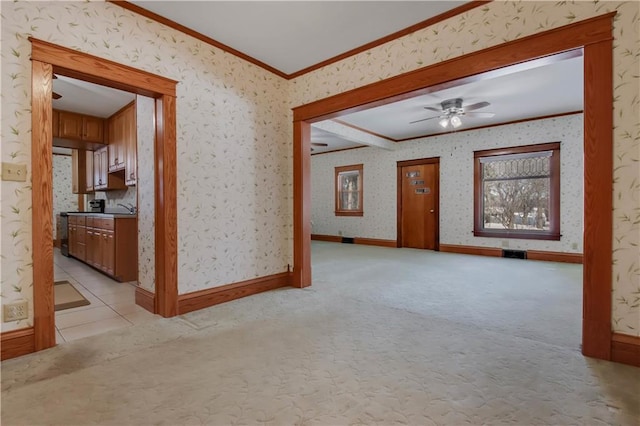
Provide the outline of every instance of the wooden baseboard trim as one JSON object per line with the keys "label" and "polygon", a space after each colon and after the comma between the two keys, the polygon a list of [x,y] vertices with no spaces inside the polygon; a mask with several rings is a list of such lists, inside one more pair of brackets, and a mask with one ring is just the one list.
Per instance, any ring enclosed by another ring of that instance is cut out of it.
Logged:
{"label": "wooden baseboard trim", "polygon": [[13,358],[35,352],[35,338],[34,327],[1,333],[1,345],[0,356],[1,360]]}
{"label": "wooden baseboard trim", "polygon": [[533,260],[548,261],[569,263],[582,264],[583,262],[583,255],[579,253],[571,253],[555,252],[545,251],[527,250],[527,259]]}
{"label": "wooden baseboard trim", "polygon": [[395,240],[376,239],[366,238],[354,238],[354,244],[369,245],[375,246],[388,247],[397,248],[397,241]]}
{"label": "wooden baseboard trim", "polygon": [[135,296],[135,303],[143,308],[148,311],[155,314],[156,313],[155,306],[155,294],[145,289],[140,287],[136,287]]}
{"label": "wooden baseboard trim", "polygon": [[339,236],[326,235],[316,234],[311,234],[311,240],[321,241],[332,242],[341,242],[343,237]]}
{"label": "wooden baseboard trim", "polygon": [[289,286],[291,279],[291,272],[281,273],[240,282],[181,295],[178,296],[178,314],[182,314],[212,306],[259,293],[283,287]]}
{"label": "wooden baseboard trim", "polygon": [[[353,237],[353,243],[356,244],[377,246],[397,248],[397,241],[395,240],[377,239],[369,238]],[[316,234],[311,234],[311,240],[342,243],[343,237],[339,236]]]}
{"label": "wooden baseboard trim", "polygon": [[638,367],[640,367],[640,337],[621,334],[619,333],[613,333],[611,340],[611,361],[622,363]]}
{"label": "wooden baseboard trim", "polygon": [[446,252],[462,254],[479,255],[483,256],[500,257],[502,256],[502,249],[497,248],[483,247],[460,245],[440,244],[439,248],[441,252]]}

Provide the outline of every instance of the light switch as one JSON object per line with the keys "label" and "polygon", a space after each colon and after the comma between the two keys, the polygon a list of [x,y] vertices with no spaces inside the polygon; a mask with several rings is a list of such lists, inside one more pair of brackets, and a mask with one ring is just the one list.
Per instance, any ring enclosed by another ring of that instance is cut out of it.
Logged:
{"label": "light switch", "polygon": [[2,162],[2,180],[9,181],[26,182],[27,168],[26,164],[22,164],[8,163]]}

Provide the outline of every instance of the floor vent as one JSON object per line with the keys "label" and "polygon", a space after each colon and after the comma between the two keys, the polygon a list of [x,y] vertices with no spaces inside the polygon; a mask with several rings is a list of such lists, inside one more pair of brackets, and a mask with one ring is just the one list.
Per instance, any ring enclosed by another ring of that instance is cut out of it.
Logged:
{"label": "floor vent", "polygon": [[503,248],[502,257],[507,258],[521,259],[525,259],[527,258],[526,251],[520,250],[504,250]]}
{"label": "floor vent", "polygon": [[354,238],[352,237],[342,237],[342,243],[353,244],[354,244]]}

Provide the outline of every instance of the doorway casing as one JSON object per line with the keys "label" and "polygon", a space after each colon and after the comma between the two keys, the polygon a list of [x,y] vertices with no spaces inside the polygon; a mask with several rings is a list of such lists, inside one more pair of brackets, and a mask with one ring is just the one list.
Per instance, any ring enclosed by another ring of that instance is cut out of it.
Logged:
{"label": "doorway casing", "polygon": [[612,254],[613,122],[613,17],[617,13],[613,12],[562,27],[543,32],[458,57],[297,107],[293,109],[294,148],[294,264],[292,285],[303,288],[311,285],[310,180],[310,125],[312,123],[431,92],[434,86],[456,80],[474,81],[480,74],[543,57],[582,48],[584,57],[584,237],[582,354],[588,356],[607,360],[611,359],[612,334],[611,327]]}
{"label": "doorway casing", "polygon": [[33,347],[36,351],[55,346],[54,285],[52,234],[52,83],[54,73],[154,98],[156,128],[154,153],[155,171],[155,253],[156,275],[154,312],[166,317],[175,316],[177,312],[177,236],[176,147],[176,81],[37,39],[29,38],[32,44],[32,203],[33,226],[33,276],[34,306]]}

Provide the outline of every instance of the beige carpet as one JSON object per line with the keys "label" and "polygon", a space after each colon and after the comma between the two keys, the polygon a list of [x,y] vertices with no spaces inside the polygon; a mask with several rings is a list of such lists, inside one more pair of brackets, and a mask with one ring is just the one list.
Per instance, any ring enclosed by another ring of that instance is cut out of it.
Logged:
{"label": "beige carpet", "polygon": [[279,289],[171,319],[160,320],[68,343],[47,351],[2,363],[2,424],[134,425],[231,424],[301,425],[392,424],[422,425],[503,424],[526,425],[639,425],[640,369],[586,358],[579,353],[580,303],[580,266],[559,264],[323,243],[313,245],[314,286],[307,289]]}
{"label": "beige carpet", "polygon": [[83,306],[91,304],[72,284],[67,281],[56,281],[54,285],[55,311],[58,311]]}

